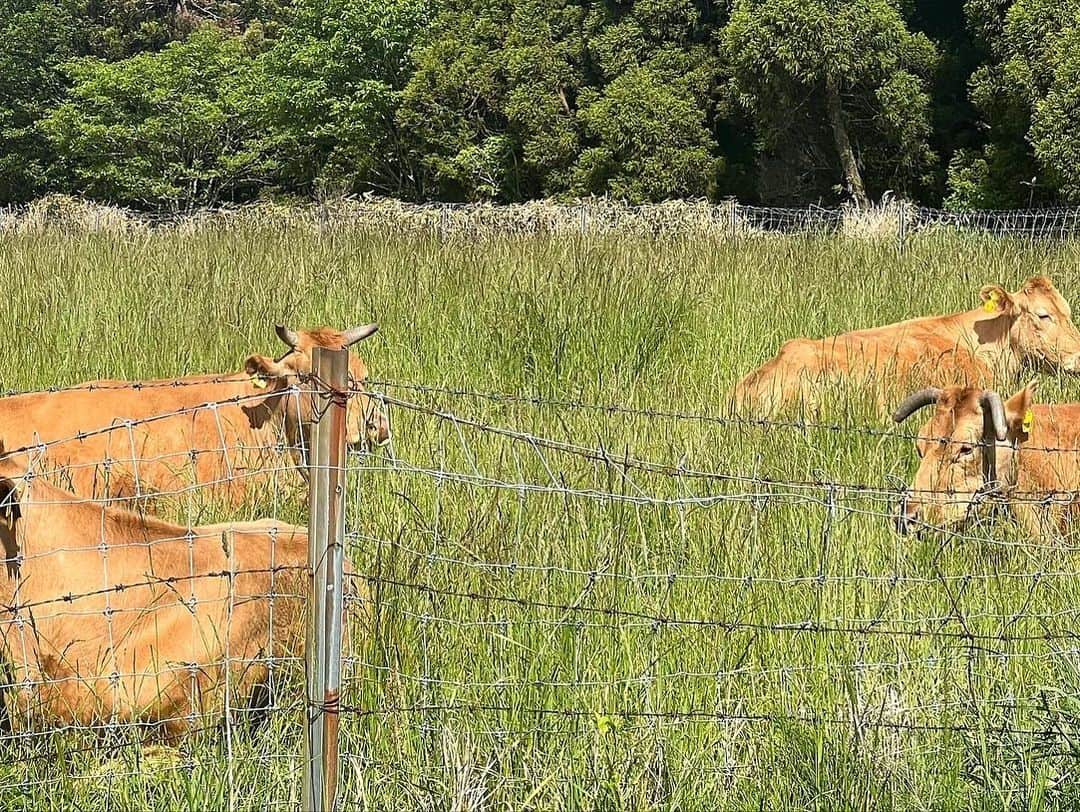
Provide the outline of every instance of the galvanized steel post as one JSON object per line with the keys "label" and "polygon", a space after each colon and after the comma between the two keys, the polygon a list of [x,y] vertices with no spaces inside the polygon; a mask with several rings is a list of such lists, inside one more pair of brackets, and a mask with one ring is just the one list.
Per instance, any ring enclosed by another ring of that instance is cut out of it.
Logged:
{"label": "galvanized steel post", "polygon": [[306,694],[304,770],[302,792],[303,809],[313,812],[331,812],[335,807],[339,774],[339,714],[343,611],[344,512],[346,445],[346,413],[348,389],[348,351],[316,348],[313,353],[312,401],[314,405],[313,425],[309,456],[309,540],[310,594],[305,655]]}

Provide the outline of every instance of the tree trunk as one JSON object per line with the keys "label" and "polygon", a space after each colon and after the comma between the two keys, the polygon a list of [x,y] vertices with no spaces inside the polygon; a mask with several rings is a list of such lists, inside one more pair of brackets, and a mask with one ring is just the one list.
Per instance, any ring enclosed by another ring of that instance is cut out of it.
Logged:
{"label": "tree trunk", "polygon": [[843,118],[838,82],[833,74],[827,74],[826,79],[826,106],[835,144],[847,185],[857,205],[861,208],[868,208],[869,202]]}

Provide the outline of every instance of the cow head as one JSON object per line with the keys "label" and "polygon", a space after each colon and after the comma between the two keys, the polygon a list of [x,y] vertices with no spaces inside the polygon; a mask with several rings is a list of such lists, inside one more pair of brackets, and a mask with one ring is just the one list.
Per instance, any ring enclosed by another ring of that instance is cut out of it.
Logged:
{"label": "cow head", "polygon": [[1072,320],[1070,306],[1047,277],[1039,276],[1027,281],[1019,291],[1010,294],[999,285],[987,285],[979,292],[986,309],[1010,320],[1009,333],[1010,346],[1021,359],[1042,364],[1069,372],[1080,372],[1080,332]]}
{"label": "cow head", "polygon": [[1013,483],[1012,457],[1008,446],[998,446],[1003,441],[1024,439],[1024,417],[1032,402],[1035,386],[1033,382],[1005,402],[994,391],[963,387],[921,390],[908,397],[898,407],[892,418],[898,423],[925,407],[934,406],[933,416],[920,429],[915,445],[921,462],[897,520],[898,529],[905,534],[914,526],[927,526],[946,529],[965,525],[981,495]]}
{"label": "cow head", "polygon": [[[311,330],[294,330],[282,325],[276,327],[277,336],[289,347],[284,355],[276,359],[261,355],[252,355],[245,361],[245,373],[252,376],[255,386],[279,393],[301,382],[303,377],[312,371],[312,357],[314,348],[319,347],[336,350],[345,349],[375,333],[378,327],[375,323],[339,332],[326,328]],[[367,377],[367,368],[361,357],[349,354],[349,384],[353,393],[347,402],[347,442],[356,449],[372,449],[389,443],[389,423],[384,411],[376,401],[363,391],[363,384]],[[313,421],[313,405],[310,398],[287,398],[290,402],[285,419],[307,427]]]}

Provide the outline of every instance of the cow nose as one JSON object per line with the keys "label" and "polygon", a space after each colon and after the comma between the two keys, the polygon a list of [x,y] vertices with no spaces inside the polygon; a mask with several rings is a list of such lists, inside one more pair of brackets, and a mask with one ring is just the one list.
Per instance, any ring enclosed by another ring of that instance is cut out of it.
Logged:
{"label": "cow nose", "polygon": [[390,428],[389,421],[385,413],[379,409],[369,423],[369,435],[375,446],[380,447],[386,446],[390,441]]}
{"label": "cow nose", "polygon": [[907,536],[910,531],[910,524],[908,518],[904,512],[898,512],[895,518],[895,529],[900,535]]}

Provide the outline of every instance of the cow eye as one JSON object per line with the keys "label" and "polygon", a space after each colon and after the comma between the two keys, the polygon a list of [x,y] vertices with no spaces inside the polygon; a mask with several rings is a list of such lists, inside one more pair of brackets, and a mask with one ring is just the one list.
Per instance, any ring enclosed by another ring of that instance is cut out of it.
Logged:
{"label": "cow eye", "polygon": [[973,446],[969,444],[961,444],[958,450],[958,457],[967,457],[972,455],[974,450]]}
{"label": "cow eye", "polygon": [[1049,321],[1053,321],[1053,316],[1049,313],[1045,313],[1041,312],[1037,314],[1040,320]]}

